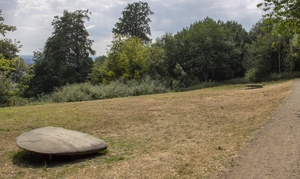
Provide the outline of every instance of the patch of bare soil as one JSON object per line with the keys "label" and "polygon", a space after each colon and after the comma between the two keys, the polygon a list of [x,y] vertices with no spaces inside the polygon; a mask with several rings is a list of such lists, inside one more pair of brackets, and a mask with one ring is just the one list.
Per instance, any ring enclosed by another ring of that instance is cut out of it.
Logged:
{"label": "patch of bare soil", "polygon": [[218,177],[222,179],[262,179],[293,179],[300,178],[300,80],[296,80],[292,92],[285,103],[281,107],[262,128],[251,142],[242,149],[238,156],[232,160],[230,172],[225,175]]}

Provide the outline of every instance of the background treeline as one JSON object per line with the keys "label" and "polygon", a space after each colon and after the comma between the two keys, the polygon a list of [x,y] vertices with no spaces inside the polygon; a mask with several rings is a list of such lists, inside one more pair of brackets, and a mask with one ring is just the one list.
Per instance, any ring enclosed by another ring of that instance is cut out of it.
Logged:
{"label": "background treeline", "polygon": [[[150,20],[149,16],[154,14],[146,2],[136,2],[126,6],[119,21],[112,30],[114,37],[106,55],[97,57],[94,61],[89,57],[97,52],[92,48],[93,40],[89,39],[89,34],[84,26],[84,22],[90,19],[91,13],[87,10],[79,10],[72,12],[64,11],[62,16],[55,16],[52,23],[53,33],[47,40],[42,50],[34,52],[34,65],[28,66],[17,54],[21,47],[18,41],[4,38],[7,31],[15,31],[17,27],[5,25],[0,10],[0,31],[3,37],[0,41],[0,106],[6,106],[23,105],[33,101],[42,101],[61,102],[91,100],[127,96],[160,93],[175,90],[193,89],[194,86],[203,87],[221,83],[242,83],[291,78],[299,76],[300,72],[300,41],[297,31],[281,33],[278,23],[288,26],[268,13],[247,32],[242,25],[234,21],[217,21],[208,17],[193,23],[175,34],[165,33],[162,37],[152,40],[147,36],[152,34],[149,25]],[[273,4],[267,0],[268,4],[258,4],[267,8]],[[298,12],[299,8],[293,10]]]}

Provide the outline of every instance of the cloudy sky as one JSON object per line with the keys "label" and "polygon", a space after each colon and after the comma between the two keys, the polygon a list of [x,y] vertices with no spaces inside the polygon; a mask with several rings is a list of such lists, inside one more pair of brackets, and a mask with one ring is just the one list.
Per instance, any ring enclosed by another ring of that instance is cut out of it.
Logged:
{"label": "cloudy sky", "polygon": [[[81,9],[89,9],[92,13],[90,21],[86,22],[86,27],[90,34],[90,39],[94,40],[93,48],[97,52],[96,56],[105,55],[107,46],[112,41],[112,35],[111,31],[124,9],[128,3],[138,2],[139,0],[131,1],[133,0],[0,0],[0,9],[2,9],[2,15],[5,19],[4,24],[13,25],[17,27],[17,31],[7,34],[6,37],[19,40],[23,46],[20,53],[22,55],[32,55],[34,51],[40,50],[44,45],[48,37],[50,37],[53,29],[51,25],[54,16],[58,15],[61,16],[64,10],[73,11]],[[232,20],[239,22],[247,31],[260,19],[263,12],[255,6],[263,0],[140,0],[147,3],[155,14],[150,17],[152,21],[150,24],[152,34],[151,38],[161,37],[165,32],[170,32],[175,33],[190,25],[196,21],[202,20],[206,17],[210,17],[214,19],[223,21]]]}

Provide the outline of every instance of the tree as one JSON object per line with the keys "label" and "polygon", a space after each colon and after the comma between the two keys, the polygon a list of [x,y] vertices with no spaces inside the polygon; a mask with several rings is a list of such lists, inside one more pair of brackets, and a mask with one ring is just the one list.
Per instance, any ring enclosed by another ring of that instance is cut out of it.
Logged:
{"label": "tree", "polygon": [[140,39],[136,37],[127,37],[123,38],[119,35],[115,35],[114,39],[113,39],[111,47],[109,51],[106,59],[103,64],[100,64],[100,66],[94,66],[92,73],[92,83],[108,83],[115,80],[119,79],[126,80],[136,79],[140,79],[142,75],[146,73],[148,68],[148,64],[149,54],[146,46],[142,44]]}
{"label": "tree", "polygon": [[28,77],[27,73],[29,69],[23,58],[19,57],[17,54],[21,46],[19,41],[9,39],[5,38],[6,33],[16,31],[17,27],[4,24],[4,19],[1,15],[1,9],[0,11],[0,34],[3,36],[0,40],[0,77],[1,81],[0,90],[0,106],[5,106],[11,104],[14,96],[21,96],[24,90],[27,86],[25,84],[29,76]]}
{"label": "tree", "polygon": [[177,73],[174,73],[174,70],[176,66],[179,56],[178,52],[179,52],[177,41],[177,40],[172,33],[166,33],[161,37],[156,39],[155,45],[160,47],[163,48],[165,55],[165,59],[164,61],[167,72],[167,75],[170,75],[171,78],[177,78]]}
{"label": "tree", "polygon": [[260,3],[256,6],[261,7],[263,7],[264,12],[268,12],[263,16],[265,19],[267,24],[270,25],[274,25],[272,26],[266,26],[266,28],[272,28],[274,34],[286,34],[290,35],[295,34],[300,34],[300,1],[296,0],[264,0],[264,3]]}
{"label": "tree", "polygon": [[51,69],[49,63],[45,58],[45,56],[44,51],[35,51],[33,57],[34,63],[32,67],[33,73],[30,75],[34,76],[30,79],[29,86],[30,87],[25,90],[25,96],[28,97],[35,97],[50,93],[52,92],[54,87],[60,85],[59,79],[57,78],[55,70]]}
{"label": "tree", "polygon": [[4,24],[3,21],[4,23],[4,18],[2,16],[2,11],[0,8],[0,34],[1,32],[2,36],[6,36],[4,35],[8,32],[12,32],[16,30],[17,30],[16,26],[12,26]]}
{"label": "tree", "polygon": [[123,17],[119,18],[119,22],[116,23],[115,26],[112,30],[113,33],[121,34],[123,36],[127,36],[140,38],[144,43],[151,41],[151,39],[146,35],[151,35],[151,31],[150,29],[149,22],[151,22],[151,20],[148,15],[152,15],[154,14],[150,9],[147,2],[143,2],[139,1],[140,2],[136,2],[127,5],[122,13]]}
{"label": "tree", "polygon": [[229,74],[231,73],[231,77],[227,75],[229,79],[230,78],[243,77],[245,72],[245,68],[244,70],[242,63],[243,62],[243,58],[246,52],[245,48],[246,44],[251,42],[249,35],[242,25],[237,22],[233,21],[227,21],[226,23],[222,23],[222,25],[224,29],[224,33],[226,33],[226,36],[225,41],[228,45],[231,44],[228,53],[230,60],[229,62],[230,66],[230,70],[232,70],[232,72],[227,71],[226,73]]}
{"label": "tree", "polygon": [[210,18],[206,18],[202,21],[199,21],[191,24],[189,28],[184,29],[175,35],[177,46],[177,59],[174,59],[182,68],[185,73],[189,76],[187,81],[191,81],[185,85],[191,85],[198,81],[210,81],[208,80],[219,81],[229,79],[241,74],[239,72],[235,74],[235,72],[242,68],[241,62],[242,58],[241,59],[243,44],[244,29],[239,25],[237,23],[229,22],[225,24],[220,21],[215,21]]}
{"label": "tree", "polygon": [[89,15],[92,14],[87,10],[78,10],[74,12],[70,12],[65,10],[62,17],[55,16],[52,24],[54,30],[51,37],[49,37],[45,45],[44,50],[44,56],[45,64],[48,66],[49,70],[53,72],[53,78],[58,79],[59,83],[59,87],[68,83],[77,83],[84,82],[89,74],[92,67],[93,61],[89,56],[96,54],[92,47],[93,40],[88,39],[89,34],[86,29],[84,25],[84,20],[88,20],[90,19]]}
{"label": "tree", "polygon": [[167,69],[166,56],[165,50],[157,43],[155,43],[148,47],[148,58],[147,63],[148,61],[147,67],[148,65],[148,70],[147,74],[155,80],[163,80],[165,81],[169,76]]}
{"label": "tree", "polygon": [[285,71],[285,63],[283,62],[288,62],[288,57],[287,53],[288,53],[290,37],[286,35],[275,36],[271,34],[271,29],[261,30],[261,27],[265,26],[265,20],[260,20],[253,26],[249,33],[251,38],[251,43],[246,45],[247,52],[244,57],[243,65],[247,71],[245,76],[251,81],[259,81],[266,80],[273,74],[279,74]]}
{"label": "tree", "polygon": [[272,44],[272,46],[275,50],[277,54],[278,72],[280,73],[283,71],[281,67],[283,62],[286,62],[287,66],[291,72],[295,66],[299,63],[299,57],[293,56],[294,51],[291,39],[293,38],[291,37],[300,34],[300,1],[296,0],[264,0],[264,2],[257,5],[260,9],[261,6],[266,13],[267,14],[263,15],[265,25],[262,29],[268,30],[274,35],[276,40]]}
{"label": "tree", "polygon": [[300,38],[298,34],[295,34],[290,40],[289,49],[287,55],[286,65],[288,69],[289,72],[293,72],[295,70],[300,70]]}

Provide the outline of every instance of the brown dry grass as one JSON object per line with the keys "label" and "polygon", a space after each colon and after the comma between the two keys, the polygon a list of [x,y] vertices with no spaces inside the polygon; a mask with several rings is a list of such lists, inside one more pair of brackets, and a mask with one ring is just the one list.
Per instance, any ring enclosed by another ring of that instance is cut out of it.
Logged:
{"label": "brown dry grass", "polygon": [[[0,167],[0,178],[206,178],[216,176],[217,173],[226,171],[226,166],[230,160],[245,143],[251,139],[254,131],[267,121],[272,113],[286,98],[290,92],[293,81],[283,82],[283,83],[268,85],[261,89],[247,90],[242,86],[229,86],[178,93],[173,93],[106,100],[74,103],[54,104],[0,109],[0,156],[1,160]],[[30,156],[16,146],[15,139],[22,133],[32,129],[46,126],[56,126],[88,133],[104,140],[108,145],[108,153],[101,155],[52,161],[34,160],[39,156]]]}

